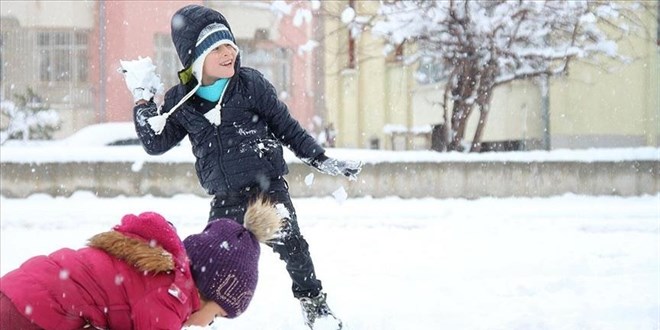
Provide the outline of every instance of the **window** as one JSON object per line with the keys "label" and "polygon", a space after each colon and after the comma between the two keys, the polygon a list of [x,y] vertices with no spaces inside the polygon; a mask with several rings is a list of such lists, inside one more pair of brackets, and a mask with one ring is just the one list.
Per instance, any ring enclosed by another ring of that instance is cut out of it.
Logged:
{"label": "window", "polygon": [[441,81],[446,78],[442,65],[438,62],[432,61],[421,60],[418,68],[416,74],[417,81],[421,84],[433,84]]}
{"label": "window", "polygon": [[238,40],[239,47],[241,50],[241,62],[242,66],[246,66],[254,68],[260,71],[273,85],[280,94],[285,93],[289,90],[290,80],[290,51],[284,48],[274,47],[257,47],[252,43],[246,40],[244,41]]}
{"label": "window", "polygon": [[158,33],[154,36],[155,50],[155,55],[154,62],[161,77],[161,80],[166,88],[169,86],[173,86],[179,83],[178,72],[183,69],[171,39],[170,34],[164,33]]}
{"label": "window", "polygon": [[416,79],[421,84],[432,84],[440,82],[448,78],[448,74],[447,69],[448,69],[444,63],[442,58],[437,56],[439,52],[435,44],[423,41],[417,41],[418,50],[421,55],[419,59],[419,66],[416,72]]}
{"label": "window", "polygon": [[87,53],[88,41],[88,34],[85,32],[72,31],[36,31],[37,50],[39,61],[39,79],[43,82],[87,82],[88,72],[88,57]]}

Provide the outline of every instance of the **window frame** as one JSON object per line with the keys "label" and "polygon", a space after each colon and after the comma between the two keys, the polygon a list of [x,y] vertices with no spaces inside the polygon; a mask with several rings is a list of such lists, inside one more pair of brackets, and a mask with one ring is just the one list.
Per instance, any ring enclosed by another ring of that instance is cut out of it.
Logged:
{"label": "window frame", "polygon": [[89,55],[88,50],[89,46],[90,32],[76,29],[38,29],[33,31],[34,35],[34,47],[38,55],[36,60],[37,74],[38,81],[42,83],[83,84],[89,82]]}

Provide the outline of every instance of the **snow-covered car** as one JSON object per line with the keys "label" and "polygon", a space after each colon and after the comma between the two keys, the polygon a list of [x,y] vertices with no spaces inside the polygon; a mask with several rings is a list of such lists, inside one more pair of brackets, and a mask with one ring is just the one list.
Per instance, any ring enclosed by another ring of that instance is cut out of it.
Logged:
{"label": "snow-covered car", "polygon": [[[135,130],[133,122],[109,122],[105,123],[95,124],[84,127],[66,138],[49,140],[9,140],[2,144],[3,147],[46,147],[50,146],[65,147],[97,147],[120,146],[140,146],[140,142]],[[191,144],[186,137],[177,145],[181,146],[183,145],[188,146]]]}
{"label": "snow-covered car", "polygon": [[90,125],[81,129],[70,136],[59,141],[60,144],[75,146],[112,146],[135,145],[139,145],[140,143],[135,130],[133,122],[112,122]]}
{"label": "snow-covered car", "polygon": [[12,146],[16,147],[25,146],[49,146],[53,145],[62,146],[81,146],[85,147],[102,146],[114,146],[141,145],[132,122],[110,122],[106,123],[95,124],[84,127],[78,131],[67,137],[62,139],[46,140],[8,140],[2,146]]}

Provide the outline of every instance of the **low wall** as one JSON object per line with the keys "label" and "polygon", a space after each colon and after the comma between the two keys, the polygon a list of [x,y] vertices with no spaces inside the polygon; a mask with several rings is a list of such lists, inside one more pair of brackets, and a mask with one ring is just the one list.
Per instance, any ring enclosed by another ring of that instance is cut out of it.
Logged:
{"label": "low wall", "polygon": [[[652,160],[622,161],[569,162],[565,161],[521,162],[493,161],[463,162],[390,162],[366,164],[357,182],[350,182],[342,177],[332,177],[321,174],[301,163],[289,163],[290,173],[287,177],[292,197],[314,197],[329,196],[342,187],[349,197],[371,196],[376,197],[399,196],[405,198],[465,198],[494,197],[542,197],[565,194],[634,196],[660,193],[660,162]],[[0,193],[7,198],[23,198],[36,193],[43,193],[55,196],[68,196],[77,191],[90,191],[101,197],[154,195],[159,196],[171,196],[177,194],[189,194],[206,195],[198,183],[192,163],[174,163],[146,162],[138,166],[132,162],[82,162],[22,163],[2,162]]]}

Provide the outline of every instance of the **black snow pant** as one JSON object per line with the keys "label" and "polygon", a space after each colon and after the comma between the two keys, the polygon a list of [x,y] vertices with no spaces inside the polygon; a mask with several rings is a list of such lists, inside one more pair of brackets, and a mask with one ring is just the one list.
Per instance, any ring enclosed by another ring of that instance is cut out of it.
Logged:
{"label": "black snow pant", "polygon": [[211,209],[209,217],[209,221],[221,218],[230,218],[242,224],[244,215],[249,202],[261,194],[269,198],[273,204],[283,204],[288,211],[289,217],[283,219],[282,239],[268,244],[280,257],[286,264],[286,269],[293,283],[292,288],[294,297],[315,297],[322,291],[321,281],[316,278],[313,262],[309,253],[308,244],[301,234],[297,221],[297,217],[288,190],[288,185],[284,178],[272,180],[267,187],[251,187],[243,189],[239,192],[219,195],[215,195],[211,203]]}

